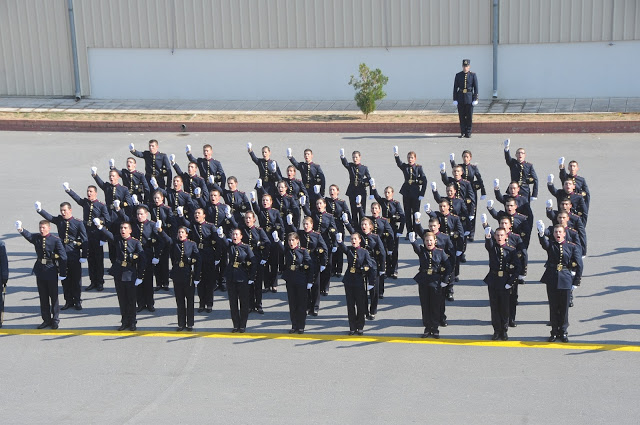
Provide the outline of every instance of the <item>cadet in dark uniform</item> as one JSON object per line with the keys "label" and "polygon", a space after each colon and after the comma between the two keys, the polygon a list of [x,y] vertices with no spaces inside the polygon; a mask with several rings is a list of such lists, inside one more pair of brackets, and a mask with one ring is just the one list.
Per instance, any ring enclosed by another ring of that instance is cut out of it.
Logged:
{"label": "cadet in dark uniform", "polygon": [[292,155],[291,148],[287,148],[287,156],[291,163],[300,171],[305,189],[307,190],[309,197],[310,204],[314,205],[318,198],[324,197],[326,181],[325,176],[320,166],[320,165],[313,163],[313,154],[312,150],[308,148],[304,150],[304,156],[305,162],[302,163],[297,161]]}
{"label": "cadet in dark uniform", "polygon": [[556,189],[553,183],[554,178],[553,174],[549,174],[547,182],[547,187],[549,191],[557,200],[559,205],[564,199],[570,199],[572,206],[572,211],[580,217],[586,229],[588,214],[588,210],[582,194],[575,191],[575,183],[571,178],[564,181],[562,190]]}
{"label": "cadet in dark uniform", "polygon": [[[176,238],[177,234],[177,226],[176,218],[169,207],[164,204],[164,195],[160,190],[156,190],[152,196],[153,200],[150,208],[151,220],[156,222],[161,221],[164,230],[170,238]],[[159,261],[154,268],[156,283],[155,291],[164,290],[169,291],[169,252],[164,249]]]}
{"label": "cadet in dark uniform", "polygon": [[46,220],[53,223],[57,226],[58,234],[63,243],[67,257],[67,263],[66,278],[62,283],[65,303],[61,310],[65,310],[73,307],[77,310],[82,310],[81,292],[82,286],[82,268],[81,264],[87,262],[88,239],[85,227],[82,221],[73,218],[71,206],[67,201],[60,204],[60,215],[54,217],[43,209],[40,202],[35,202],[35,210]]}
{"label": "cadet in dark uniform", "polygon": [[360,217],[358,210],[356,198],[360,195],[362,204],[362,208],[366,211],[366,188],[369,186],[371,177],[368,169],[369,168],[360,163],[361,155],[359,151],[353,151],[352,156],[353,162],[348,162],[345,157],[345,153],[344,149],[340,149],[340,156],[343,166],[347,169],[349,176],[349,185],[347,189],[346,194],[350,201],[350,210],[352,213],[351,221],[352,225],[359,224],[362,217]]}
{"label": "cadet in dark uniform", "polygon": [[90,285],[85,289],[88,290],[96,289],[102,292],[104,283],[104,256],[102,234],[96,228],[93,221],[94,218],[100,218],[103,224],[108,227],[110,224],[111,217],[105,204],[97,200],[97,190],[96,186],[87,186],[87,198],[80,198],[69,186],[69,182],[64,182],[63,188],[75,202],[83,208],[83,222],[87,231],[88,243],[88,252],[87,256]]}
{"label": "cadet in dark uniform", "polygon": [[561,157],[558,162],[560,171],[559,176],[560,180],[564,183],[564,181],[568,180],[572,180],[575,187],[575,191],[583,196],[585,205],[587,210],[589,209],[590,199],[590,192],[586,182],[585,178],[577,174],[579,169],[578,162],[574,160],[570,161],[568,165],[568,173],[565,169],[564,164],[565,158]]}
{"label": "cadet in dark uniform", "polygon": [[243,215],[251,210],[251,204],[245,193],[238,190],[238,182],[236,176],[231,176],[227,178],[227,184],[230,189],[224,189],[215,183],[212,183],[213,177],[210,175],[208,185],[210,191],[217,189],[226,205],[228,205],[236,223],[243,223]]}
{"label": "cadet in dark uniform", "polygon": [[264,292],[269,290],[273,293],[277,292],[278,267],[279,261],[280,251],[273,246],[274,242],[273,235],[274,230],[278,233],[278,238],[283,237],[284,224],[278,210],[271,208],[273,200],[271,196],[266,194],[261,197],[261,207],[255,201],[255,193],[251,192],[252,201],[252,205],[258,219],[261,228],[263,228],[270,240],[271,245],[270,256],[265,265],[264,276]]}
{"label": "cadet in dark uniform", "polygon": [[[287,166],[287,177],[282,179],[287,185],[287,193],[294,198],[299,201],[302,196],[305,196],[307,201],[307,206],[309,206],[309,193],[301,180],[296,178],[297,173],[297,169],[292,165]],[[310,192],[315,193],[316,188],[319,192],[320,188],[319,185],[315,185]]]}
{"label": "cadet in dark uniform", "polygon": [[[344,224],[342,221],[342,214],[346,213],[348,217],[348,221],[351,221],[351,215],[347,202],[339,198],[339,187],[333,183],[329,189],[329,196],[325,198],[327,212],[333,215],[336,226],[336,232],[342,233],[344,236],[345,232]],[[332,276],[341,277],[343,268],[343,257],[344,253],[339,245],[336,250],[337,251],[330,253],[331,257],[329,261],[331,273]],[[327,296],[329,287],[325,288],[321,288],[321,294]]]}
{"label": "cadet in dark uniform", "polygon": [[110,170],[116,170],[123,181],[123,185],[128,189],[131,196],[135,195],[141,204],[143,202],[150,203],[150,189],[146,177],[140,172],[136,170],[136,161],[134,157],[129,157],[126,162],[127,166],[126,168],[119,170],[116,169],[114,159],[109,159],[109,164]]}
{"label": "cadet in dark uniform", "polygon": [[[458,165],[462,167],[462,178],[470,183],[474,192],[476,201],[477,200],[477,193],[479,189],[481,193],[480,200],[486,200],[486,192],[480,172],[476,164],[471,164],[472,154],[470,150],[464,150],[462,154],[463,163],[459,164],[455,164],[455,157],[454,153],[450,153],[450,163],[452,168]],[[477,208],[477,202],[476,202],[473,211],[469,211],[469,215],[473,217],[470,224],[470,233],[467,239],[472,243],[474,239]]]}
{"label": "cadet in dark uniform", "polygon": [[61,240],[50,233],[50,222],[42,219],[39,223],[39,234],[33,234],[22,228],[22,224],[19,220],[15,224],[18,231],[26,240],[33,244],[38,258],[33,268],[33,272],[36,276],[36,280],[39,294],[41,315],[43,322],[37,328],[42,329],[50,326],[53,329],[58,329],[59,323],[58,280],[64,281],[66,277],[66,272],[67,268],[66,263],[67,259],[65,250]]}
{"label": "cadet in dark uniform", "polygon": [[551,199],[547,200],[546,207],[546,214],[553,224],[558,224],[558,215],[562,212],[566,212],[568,215],[568,226],[578,232],[583,258],[587,253],[587,237],[585,228],[581,217],[572,211],[572,203],[570,198],[566,198],[559,203],[557,212],[553,210],[553,202]]}
{"label": "cadet in dark uniform", "polygon": [[512,181],[509,185],[505,196],[500,192],[499,179],[494,179],[494,194],[497,201],[505,205],[508,200],[513,199],[516,203],[516,211],[521,214],[527,217],[527,220],[524,228],[526,232],[526,239],[523,238],[523,240],[528,248],[528,246],[534,223],[533,214],[530,203],[529,198],[520,194],[520,188],[518,182]]}
{"label": "cadet in dark uniform", "polygon": [[136,324],[136,287],[142,283],[145,270],[146,262],[142,245],[139,241],[131,237],[132,228],[130,223],[124,222],[120,224],[120,231],[117,237],[102,225],[99,219],[94,219],[94,223],[99,230],[102,231],[107,239],[115,243],[116,249],[116,261],[112,266],[113,272],[121,315],[121,324],[118,330],[121,331],[127,329],[134,331],[137,329]]}
{"label": "cadet in dark uniform", "polygon": [[[336,225],[333,215],[326,211],[326,202],[324,198],[320,198],[315,202],[316,209],[312,212],[305,204],[303,207],[305,214],[313,219],[313,229],[322,236],[326,246],[333,253],[337,252],[337,247],[335,243]],[[329,291],[332,266],[331,265],[331,257],[328,257],[327,267],[321,272],[319,277],[320,281],[320,285],[319,289],[321,294],[327,296]]]}
{"label": "cadet in dark uniform", "polygon": [[412,151],[408,152],[407,157],[407,163],[403,163],[399,158],[398,150],[398,146],[393,147],[396,165],[402,170],[404,181],[399,193],[403,196],[403,205],[404,207],[407,232],[413,232],[414,228],[413,223],[414,213],[420,211],[420,203],[424,197],[427,185],[427,179],[425,174],[421,165],[416,164],[417,154]]}
{"label": "cadet in dark uniform", "polygon": [[358,232],[351,234],[351,247],[347,249],[342,240],[342,234],[337,234],[337,241],[347,258],[347,266],[346,271],[342,280],[345,289],[349,326],[349,335],[363,335],[363,330],[365,322],[365,313],[367,310],[367,290],[373,289],[373,283],[376,277],[376,262],[371,257],[366,249],[360,247],[360,243],[362,238]]}
{"label": "cadet in dark uniform", "polygon": [[242,243],[242,232],[238,229],[234,229],[231,233],[231,245],[227,240],[221,236],[222,231],[218,228],[218,235],[222,244],[228,248],[229,256],[229,264],[225,271],[226,277],[230,309],[233,326],[232,332],[237,332],[244,333],[246,329],[249,313],[251,306],[251,287],[255,284],[257,268],[257,260],[250,246],[246,244]]}
{"label": "cadet in dark uniform", "polygon": [[569,342],[567,331],[569,324],[568,317],[570,294],[571,289],[580,285],[583,267],[581,250],[579,246],[565,240],[565,229],[560,225],[554,226],[553,239],[547,238],[544,234],[544,224],[539,220],[537,226],[540,244],[547,253],[547,260],[545,264],[545,271],[540,281],[546,284],[547,292],[551,314],[551,335],[548,342],[554,342],[559,338],[564,342]]}
{"label": "cadet in dark uniform", "polygon": [[4,316],[4,307],[6,291],[6,287],[8,282],[9,275],[8,264],[8,260],[5,245],[3,241],[0,241],[0,275],[2,287],[0,289],[0,328],[2,327]]}
{"label": "cadet in dark uniform", "polygon": [[182,172],[181,168],[175,161],[175,155],[171,154],[169,158],[172,165],[177,175],[181,176],[183,181],[184,190],[193,198],[199,197],[204,193],[208,193],[208,187],[205,179],[197,175],[198,167],[197,163],[191,162],[188,164],[186,173]]}
{"label": "cadet in dark uniform", "polygon": [[[526,197],[531,201],[537,200],[538,192],[538,179],[533,165],[525,160],[526,154],[524,148],[518,148],[516,152],[516,158],[512,158],[510,154],[510,139],[506,139],[504,142],[504,153],[505,161],[510,170],[511,181],[519,182],[520,188],[520,194]],[[533,189],[530,188],[532,184]]]}
{"label": "cadet in dark uniform", "polygon": [[[390,250],[392,252],[387,260],[387,266],[386,275],[397,280],[398,258],[398,254],[400,238],[403,234],[406,217],[400,202],[393,199],[394,191],[391,186],[385,187],[384,192],[385,198],[380,197],[376,189],[374,179],[371,179],[370,196],[380,204],[382,211],[382,216],[388,220],[392,229],[393,243]],[[413,217],[411,222],[415,222]]]}
{"label": "cadet in dark uniform", "polygon": [[455,75],[453,89],[453,105],[457,106],[459,117],[461,137],[471,138],[472,128],[473,107],[478,104],[478,79],[475,73],[470,72],[470,60],[465,58],[462,62],[462,71]]}
{"label": "cadet in dark uniform", "polygon": [[285,263],[285,267],[282,276],[286,283],[290,317],[292,323],[292,327],[289,332],[303,334],[305,329],[308,299],[308,292],[313,286],[312,260],[307,250],[299,246],[299,238],[296,232],[287,234],[287,248],[280,242],[277,231],[274,231],[272,235],[276,248],[284,255]]}
{"label": "cadet in dark uniform", "polygon": [[507,232],[503,227],[496,230],[494,238],[492,238],[490,227],[485,227],[485,247],[489,255],[489,272],[483,280],[488,286],[491,314],[491,319],[494,332],[492,337],[493,341],[499,339],[508,340],[509,307],[509,301],[510,291],[515,284],[521,269],[521,263],[517,257],[515,248],[507,244]]}
{"label": "cadet in dark uniform", "polygon": [[213,159],[212,155],[213,151],[212,146],[208,144],[203,146],[203,158],[195,158],[191,152],[191,145],[186,145],[186,155],[190,162],[195,162],[198,167],[200,175],[205,181],[209,181],[210,178],[213,177],[214,183],[218,185],[222,188],[224,188],[225,181],[227,181],[226,176],[220,161]]}
{"label": "cadet in dark uniform", "polygon": [[151,184],[151,179],[155,178],[160,189],[164,189],[171,186],[172,174],[170,162],[167,155],[158,151],[158,141],[154,139],[149,141],[149,151],[140,152],[136,150],[132,142],[129,146],[130,152],[137,157],[145,159],[145,176],[149,184]]}
{"label": "cadet in dark uniform", "polygon": [[313,286],[310,290],[307,310],[309,315],[318,316],[320,299],[320,275],[327,268],[329,251],[323,237],[320,233],[313,231],[313,221],[312,217],[306,216],[303,222],[303,230],[297,230],[300,242],[300,246],[308,251],[312,260]]}
{"label": "cadet in dark uniform", "polygon": [[259,174],[259,179],[266,192],[273,196],[276,192],[275,183],[283,178],[282,177],[278,164],[274,160],[270,159],[271,152],[269,146],[264,146],[262,149],[262,154],[263,158],[258,159],[252,149],[252,144],[247,142],[247,149],[253,162],[255,163],[258,168]]}
{"label": "cadet in dark uniform", "polygon": [[420,244],[416,239],[415,232],[409,233],[409,239],[412,244],[414,251],[418,256],[419,260],[419,271],[413,278],[418,284],[420,302],[422,311],[422,319],[425,329],[422,337],[425,338],[432,336],[438,340],[439,336],[440,311],[443,300],[442,291],[447,285],[447,278],[451,271],[451,263],[446,253],[441,249],[436,247],[436,237],[434,233],[430,232],[425,232],[423,240],[424,244]]}

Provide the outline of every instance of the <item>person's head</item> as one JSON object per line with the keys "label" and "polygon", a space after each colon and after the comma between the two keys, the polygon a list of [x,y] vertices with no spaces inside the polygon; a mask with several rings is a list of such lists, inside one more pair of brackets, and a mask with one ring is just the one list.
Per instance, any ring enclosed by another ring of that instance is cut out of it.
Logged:
{"label": "person's head", "polygon": [[297,233],[295,232],[290,232],[287,236],[287,240],[289,248],[291,249],[295,249],[299,244],[299,237]]}
{"label": "person's head", "polygon": [[47,220],[41,220],[39,223],[39,229],[40,235],[44,237],[48,235],[50,232],[50,222]]}
{"label": "person's head", "polygon": [[465,73],[469,72],[470,68],[470,60],[468,59],[463,59],[462,64],[462,69]]}
{"label": "person's head", "polygon": [[325,198],[319,198],[316,202],[316,207],[318,212],[324,213],[326,210],[326,203],[324,199]]}
{"label": "person's head", "polygon": [[465,150],[462,152],[462,156],[463,162],[465,165],[469,165],[472,159],[472,154],[470,150]]}
{"label": "person's head", "polygon": [[139,206],[136,210],[136,215],[138,222],[142,223],[143,222],[147,220],[147,216],[148,212],[146,207],[143,206]]}
{"label": "person's head", "polygon": [[361,153],[358,151],[353,151],[352,154],[352,159],[353,163],[357,165],[360,164],[361,158]]}
{"label": "person's head", "polygon": [[269,147],[267,146],[263,146],[261,151],[262,153],[263,159],[268,160],[270,159],[271,152]]}
{"label": "person's head", "polygon": [[183,186],[183,181],[181,176],[174,176],[173,179],[173,186],[176,191],[178,191],[182,190]]}
{"label": "person's head", "polygon": [[220,202],[221,194],[219,190],[217,189],[213,189],[209,191],[210,195],[210,199],[211,203],[215,205],[219,203]]}
{"label": "person's head", "polygon": [[304,150],[304,158],[306,163],[311,163],[313,160],[313,153],[311,149],[308,148]]}
{"label": "person's head", "polygon": [[194,218],[197,223],[202,224],[205,220],[205,214],[203,209],[201,208],[197,208],[194,212]]}
{"label": "person's head", "polygon": [[494,238],[497,243],[502,246],[506,243],[507,237],[507,231],[503,228],[500,227],[495,231]]}
{"label": "person's head", "polygon": [[263,208],[271,208],[273,200],[272,199],[271,195],[267,194],[264,194],[262,197],[262,204]]}
{"label": "person's head", "polygon": [[366,217],[361,219],[361,228],[364,233],[364,234],[368,234],[372,231],[373,225],[373,224],[372,220]]}
{"label": "person's head", "polygon": [[277,184],[278,193],[282,196],[284,196],[287,192],[288,187],[286,182],[285,182],[281,180]]}
{"label": "person's head", "polygon": [[255,214],[252,212],[254,211],[249,211],[245,213],[244,218],[244,222],[246,226],[250,228],[254,226],[255,224]]}
{"label": "person's head", "polygon": [[149,141],[148,145],[150,153],[155,155],[156,154],[158,153],[158,147],[159,145],[157,140],[153,139]]}
{"label": "person's head", "polygon": [[205,144],[203,147],[203,155],[206,160],[210,160],[212,158],[213,154],[213,150],[211,145],[209,144]]}
{"label": "person's head", "polygon": [[350,237],[351,245],[356,248],[360,246],[361,241],[361,237],[359,233],[352,233]]}
{"label": "person's head", "polygon": [[68,202],[62,202],[60,205],[60,215],[66,220],[72,218],[72,208],[70,203]]}
{"label": "person's head", "polygon": [[453,172],[453,176],[456,180],[460,180],[462,178],[463,170],[462,166],[458,165],[456,165],[453,169],[452,174]]}
{"label": "person's head", "polygon": [[229,189],[229,190],[234,191],[238,190],[237,189],[238,182],[236,177],[235,176],[231,176],[227,178],[227,182]]}
{"label": "person's head", "polygon": [[457,189],[455,184],[453,183],[451,183],[447,185],[446,189],[447,197],[451,199],[454,199],[456,196]]}
{"label": "person's head", "polygon": [[511,215],[511,216],[515,214],[517,209],[517,204],[515,200],[511,198],[505,202],[505,209],[507,213],[507,214]]}
{"label": "person's head", "polygon": [[573,160],[568,163],[568,174],[572,176],[576,176],[578,173],[579,169],[578,162],[574,160]]}
{"label": "person's head", "polygon": [[287,168],[287,178],[291,180],[295,179],[297,170],[293,165],[289,165]]}
{"label": "person's head", "polygon": [[130,238],[132,229],[131,224],[128,222],[124,222],[120,224],[120,234],[123,239],[127,239]]}
{"label": "person's head", "polygon": [[516,157],[517,161],[521,163],[525,161],[526,156],[526,152],[524,148],[518,148],[516,152]]}
{"label": "person's head", "polygon": [[119,175],[117,171],[115,170],[111,170],[109,173],[109,182],[113,185],[117,185],[119,182]]}
{"label": "person's head", "polygon": [[563,211],[557,215],[557,220],[558,224],[562,225],[563,227],[567,227],[569,220],[569,216],[567,212]]}
{"label": "person's head", "polygon": [[331,198],[333,199],[337,199],[339,194],[339,188],[337,185],[333,184],[332,184],[329,189],[329,193]]}
{"label": "person's head", "polygon": [[429,250],[433,250],[436,246],[436,235],[432,232],[428,231],[430,232],[425,232],[424,236],[423,237],[424,246]]}
{"label": "person's head", "polygon": [[428,223],[428,225],[429,231],[435,234],[439,233],[440,227],[440,223],[438,219],[436,218],[431,218]]}
{"label": "person's head", "polygon": [[411,151],[407,153],[407,161],[410,166],[412,166],[416,163],[417,157],[416,153],[413,151]]}
{"label": "person's head", "polygon": [[553,231],[554,239],[559,243],[560,243],[564,242],[566,234],[565,227],[560,224],[558,224],[554,226]]}
{"label": "person's head", "polygon": [[153,199],[155,206],[159,206],[163,204],[164,202],[164,197],[163,193],[159,190],[155,190],[153,194]]}
{"label": "person's head", "polygon": [[311,232],[313,229],[313,221],[311,217],[308,216],[304,218],[303,223],[303,228],[305,232]]}
{"label": "person's head", "polygon": [[184,242],[187,238],[188,234],[188,231],[186,227],[184,226],[180,226],[178,229],[177,233],[177,237],[180,242]]}
{"label": "person's head", "polygon": [[568,179],[564,181],[563,186],[565,193],[570,194],[574,192],[575,188],[575,184],[573,180],[572,179]]}
{"label": "person's head", "polygon": [[381,207],[379,203],[377,202],[373,202],[371,205],[371,211],[373,216],[376,217],[380,217],[381,215]]}
{"label": "person's head", "polygon": [[384,190],[385,199],[390,200],[392,200],[394,195],[394,190],[391,186],[387,186]]}
{"label": "person's head", "polygon": [[511,227],[512,227],[510,218],[505,216],[502,216],[499,221],[499,226],[500,228],[504,228],[507,233],[511,231]]}
{"label": "person's head", "polygon": [[561,211],[570,212],[572,207],[572,203],[570,199],[562,199],[559,205],[559,211]]}
{"label": "person's head", "polygon": [[189,176],[192,177],[196,176],[198,171],[198,166],[196,162],[189,162],[187,170]]}
{"label": "person's head", "polygon": [[446,216],[447,215],[450,213],[450,205],[448,200],[444,199],[439,203],[439,210],[442,214]]}
{"label": "person's head", "polygon": [[508,189],[508,194],[513,197],[515,197],[519,194],[520,186],[518,182],[513,181],[509,184]]}
{"label": "person's head", "polygon": [[93,202],[94,201],[97,199],[97,187],[93,185],[91,185],[87,187],[87,192],[86,190],[87,195],[87,199],[88,199]]}
{"label": "person's head", "polygon": [[126,161],[126,166],[128,171],[132,172],[136,170],[136,159],[132,157],[128,157]]}
{"label": "person's head", "polygon": [[231,233],[231,239],[233,244],[237,245],[241,243],[242,241],[242,234],[241,230],[236,228],[237,229],[233,229]]}

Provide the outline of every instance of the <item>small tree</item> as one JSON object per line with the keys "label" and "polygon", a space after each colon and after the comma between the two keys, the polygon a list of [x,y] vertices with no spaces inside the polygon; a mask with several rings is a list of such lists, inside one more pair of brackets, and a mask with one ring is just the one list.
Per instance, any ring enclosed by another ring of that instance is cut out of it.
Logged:
{"label": "small tree", "polygon": [[353,86],[356,91],[354,98],[359,108],[365,115],[366,120],[369,114],[375,110],[376,106],[376,101],[383,99],[387,94],[383,91],[383,87],[388,81],[388,77],[384,76],[379,68],[372,71],[368,68],[366,64],[360,63],[359,68],[360,79],[356,79],[352,74],[349,84]]}

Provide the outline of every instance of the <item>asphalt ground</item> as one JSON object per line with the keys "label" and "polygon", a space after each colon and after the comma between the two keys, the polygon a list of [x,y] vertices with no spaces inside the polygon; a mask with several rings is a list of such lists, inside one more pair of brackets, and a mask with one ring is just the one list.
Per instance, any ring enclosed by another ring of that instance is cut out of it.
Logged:
{"label": "asphalt ground", "polygon": [[[105,178],[109,157],[123,167],[131,141],[142,150],[150,138],[158,138],[162,152],[175,153],[181,166],[185,166],[184,144],[191,144],[195,153],[204,143],[211,143],[228,176],[238,176],[241,190],[251,191],[258,171],[246,152],[245,142],[252,141],[255,151],[267,144],[282,167],[288,163],[284,151],[290,146],[300,161],[305,147],[311,147],[329,182],[346,189],[348,175],[339,162],[338,149],[360,150],[379,188],[390,185],[398,190],[402,181],[392,156],[392,145],[399,145],[401,156],[414,149],[430,180],[439,181],[438,164],[470,147],[491,193],[492,179],[499,178],[504,189],[510,177],[502,156],[502,142],[508,135],[476,135],[470,140],[438,135],[410,134],[385,135],[258,133],[168,134],[0,132],[0,162],[4,175],[3,204],[0,227],[9,254],[10,274],[0,349],[2,385],[0,415],[3,423],[191,423],[210,420],[237,423],[355,423],[407,423],[422,422],[463,423],[637,423],[640,335],[638,321],[638,237],[635,227],[639,190],[633,181],[626,180],[638,151],[636,134],[520,135],[512,138],[512,150],[524,146],[543,186],[533,207],[536,219],[544,217],[544,201],[551,197],[544,185],[548,173],[558,174],[557,158],[577,159],[593,193],[588,225],[589,249],[582,283],[570,313],[570,344],[546,344],[548,311],[544,286],[538,283],[546,256],[534,237],[530,247],[527,284],[520,289],[517,328],[511,329],[509,342],[493,342],[487,291],[482,281],[489,267],[480,232],[468,248],[454,302],[447,305],[449,326],[441,329],[442,340],[423,340],[417,288],[412,279],[418,261],[407,241],[401,242],[399,280],[389,280],[375,321],[365,323],[365,337],[348,337],[344,291],[336,280],[328,297],[323,297],[319,316],[308,318],[306,334],[290,338],[284,282],[276,294],[264,294],[265,316],[250,315],[247,335],[232,335],[226,294],[216,291],[213,314],[196,314],[196,333],[188,337],[174,332],[176,321],[173,291],[156,293],[156,313],[139,313],[137,333],[118,333],[119,315],[112,278],[108,277],[104,292],[83,292],[83,311],[62,311],[59,331],[34,331],[40,320],[35,278],[29,274],[36,258],[32,246],[16,233],[13,223],[19,218],[29,230],[36,231],[39,218],[32,205],[38,199],[49,212],[56,213],[60,202],[70,200],[61,187],[65,180],[80,194],[93,182],[88,171],[94,165]],[[435,204],[428,191],[425,200]],[[478,214],[486,210],[481,201]],[[76,217],[82,210],[74,204]]]}

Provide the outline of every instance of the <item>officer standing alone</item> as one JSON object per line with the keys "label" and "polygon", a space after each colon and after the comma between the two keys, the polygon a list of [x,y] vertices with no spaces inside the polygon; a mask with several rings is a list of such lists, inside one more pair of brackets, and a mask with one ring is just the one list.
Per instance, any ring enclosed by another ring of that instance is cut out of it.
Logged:
{"label": "officer standing alone", "polygon": [[472,131],[472,125],[473,107],[478,104],[478,80],[476,74],[470,71],[470,60],[465,58],[462,62],[462,71],[456,74],[454,81],[453,92],[453,105],[457,107],[459,116],[460,128],[461,134],[459,138],[465,137],[470,139]]}

